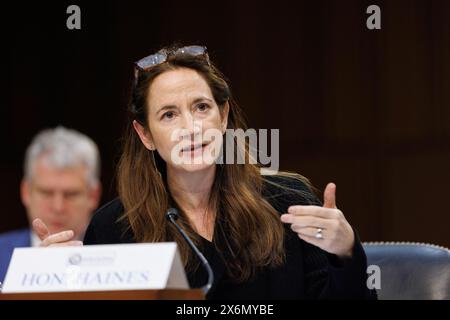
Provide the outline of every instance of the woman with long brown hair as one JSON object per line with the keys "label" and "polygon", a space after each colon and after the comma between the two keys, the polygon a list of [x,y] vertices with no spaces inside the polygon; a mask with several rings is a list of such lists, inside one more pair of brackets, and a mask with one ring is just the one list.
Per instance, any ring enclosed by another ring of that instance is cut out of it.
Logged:
{"label": "woman with long brown hair", "polygon": [[[118,198],[99,209],[93,218],[85,236],[84,244],[101,244],[175,241],[178,245],[191,287],[200,286],[206,282],[207,274],[178,231],[166,218],[165,213],[171,207],[177,208],[180,214],[178,222],[210,262],[215,276],[214,283],[207,298],[369,298],[375,296],[366,286],[366,258],[359,240],[335,202],[335,185],[330,182],[324,191],[324,205],[319,201],[307,179],[297,174],[281,173],[274,175],[262,175],[260,166],[251,162],[218,164],[219,157],[231,152],[234,160],[239,153],[248,161],[251,157],[248,143],[239,143],[233,139],[232,148],[224,147],[228,130],[246,129],[240,110],[232,97],[229,85],[221,73],[210,60],[204,46],[166,47],[135,64],[135,77],[129,107],[130,117],[124,138],[123,149],[117,169]],[[42,223],[35,223],[38,234],[42,234],[43,245],[60,245],[70,240],[69,234],[48,236]],[[206,132],[219,133],[205,136]]]}

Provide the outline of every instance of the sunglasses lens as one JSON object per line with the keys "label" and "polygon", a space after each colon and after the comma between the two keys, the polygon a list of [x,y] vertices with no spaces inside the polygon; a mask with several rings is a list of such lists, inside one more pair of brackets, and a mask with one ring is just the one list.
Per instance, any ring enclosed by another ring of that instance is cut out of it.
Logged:
{"label": "sunglasses lens", "polygon": [[155,65],[163,63],[166,59],[167,58],[166,54],[161,53],[157,53],[146,57],[142,59],[137,62],[136,63],[137,66],[142,69],[145,69]]}
{"label": "sunglasses lens", "polygon": [[176,54],[188,54],[196,56],[197,55],[201,55],[205,53],[206,52],[206,48],[202,46],[197,46],[193,45],[195,46],[189,46],[181,48],[176,51]]}

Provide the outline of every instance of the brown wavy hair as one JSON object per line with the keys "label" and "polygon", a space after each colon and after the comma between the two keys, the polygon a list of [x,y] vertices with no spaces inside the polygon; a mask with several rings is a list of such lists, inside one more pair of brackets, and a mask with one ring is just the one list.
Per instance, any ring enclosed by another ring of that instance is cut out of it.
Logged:
{"label": "brown wavy hair", "polygon": [[[147,97],[150,86],[157,76],[167,71],[182,68],[189,68],[199,73],[209,86],[221,112],[228,101],[229,106],[228,129],[247,129],[241,111],[232,97],[230,88],[223,74],[208,60],[203,56],[195,56],[178,54],[169,56],[167,61],[146,71],[140,71],[133,86],[129,107],[129,118],[124,139],[123,149],[118,166],[117,175],[118,193],[125,210],[121,219],[127,219],[137,242],[156,242],[175,241],[179,248],[182,260],[188,272],[193,272],[199,265],[198,261],[173,225],[166,220],[165,213],[171,206],[176,206],[180,212],[179,223],[193,241],[201,247],[202,239],[194,230],[186,216],[171,196],[166,182],[166,164],[156,151],[148,151],[140,140],[132,125],[133,120],[137,121],[147,130],[151,130],[148,126],[148,114]],[[260,173],[260,166],[248,163],[237,164],[216,165],[216,174],[210,196],[210,207],[216,210],[215,233],[227,234],[218,241],[214,236],[214,245],[219,253],[227,252],[231,254],[231,259],[227,259],[227,269],[230,276],[239,283],[249,279],[261,268],[279,266],[285,262],[284,245],[284,227],[280,221],[279,214],[262,196],[264,181]],[[235,142],[234,152],[238,152],[238,146],[245,149],[240,151],[248,156],[248,143],[241,147]],[[170,47],[165,49],[173,53],[176,48]],[[290,175],[299,179],[300,175]]]}

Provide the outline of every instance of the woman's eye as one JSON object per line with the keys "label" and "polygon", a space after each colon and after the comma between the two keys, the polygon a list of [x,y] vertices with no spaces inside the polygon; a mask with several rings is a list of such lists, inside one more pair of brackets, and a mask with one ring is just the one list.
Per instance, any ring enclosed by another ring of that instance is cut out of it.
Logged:
{"label": "woman's eye", "polygon": [[162,115],[162,119],[167,119],[169,120],[173,118],[174,117],[174,113],[173,111],[169,111],[167,112]]}
{"label": "woman's eye", "polygon": [[197,109],[201,112],[203,112],[207,110],[208,108],[209,110],[209,105],[204,103],[197,105]]}

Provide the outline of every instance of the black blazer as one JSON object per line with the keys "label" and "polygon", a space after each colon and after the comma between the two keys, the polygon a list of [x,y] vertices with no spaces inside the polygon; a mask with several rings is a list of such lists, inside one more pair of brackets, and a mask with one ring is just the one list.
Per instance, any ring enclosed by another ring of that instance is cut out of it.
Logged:
{"label": "black blazer", "polygon": [[[207,296],[208,299],[364,299],[376,299],[376,294],[374,290],[369,290],[366,285],[367,273],[367,265],[365,253],[356,233],[352,259],[342,260],[300,239],[287,225],[284,245],[286,252],[286,263],[275,269],[263,269],[250,281],[243,283],[235,283],[228,275],[226,271],[226,258],[216,250],[214,244],[204,239],[200,249],[211,264],[215,277],[214,283]],[[123,213],[124,209],[119,199],[115,199],[102,207],[95,213],[86,232],[84,241],[84,245],[100,244],[133,243],[135,241],[126,221],[116,222]],[[287,208],[292,205],[306,205],[311,204],[320,205],[322,204],[306,185],[294,179],[275,176],[267,176],[270,180],[297,190],[303,191],[304,195],[284,190],[267,183],[264,188],[263,197],[281,214],[287,212]],[[205,285],[207,278],[207,272],[200,266],[196,272],[187,274],[188,279],[191,287],[199,287]],[[217,226],[214,235],[214,242],[219,241],[226,234],[218,234]]]}

